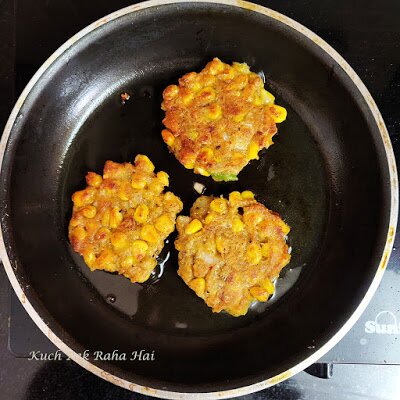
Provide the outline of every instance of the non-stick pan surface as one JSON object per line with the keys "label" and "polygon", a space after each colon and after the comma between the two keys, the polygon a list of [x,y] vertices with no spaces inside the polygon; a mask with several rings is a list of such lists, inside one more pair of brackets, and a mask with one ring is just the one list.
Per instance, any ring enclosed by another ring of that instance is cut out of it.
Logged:
{"label": "non-stick pan surface", "polygon": [[[46,62],[20,98],[6,128],[1,147],[3,154],[0,192],[4,263],[12,284],[33,319],[60,348],[85,367],[118,385],[159,396],[178,397],[178,393],[218,392],[222,396],[231,396],[268,386],[301,370],[333,346],[355,321],[378,285],[391,247],[397,215],[397,177],[390,144],[382,119],[365,87],[344,61],[318,37],[282,15],[254,5],[195,2],[167,4],[156,2],[134,6],[95,23],[68,42]],[[147,284],[132,284],[122,277],[98,271],[91,273],[67,242],[67,227],[71,212],[71,193],[84,187],[84,174],[89,170],[101,173],[105,160],[132,161],[137,153],[147,154],[158,168],[170,173],[171,190],[183,199],[186,214],[197,195],[192,186],[196,180],[206,185],[206,194],[226,194],[233,190],[253,189],[259,201],[281,214],[291,227],[292,260],[277,283],[277,293],[270,303],[255,305],[245,317],[235,318],[225,314],[213,314],[177,276],[177,258],[172,235],[166,244],[156,275]],[[253,70],[265,74],[267,86],[288,110],[288,120],[281,125],[274,145],[240,174],[238,183],[216,183],[183,168],[161,142],[161,91],[185,72],[201,69],[215,55],[226,61],[247,62]],[[142,350],[155,353],[155,361],[94,360],[94,351],[130,353]],[[120,92],[128,92],[131,98],[122,105]],[[89,349],[89,361],[77,355]]]}

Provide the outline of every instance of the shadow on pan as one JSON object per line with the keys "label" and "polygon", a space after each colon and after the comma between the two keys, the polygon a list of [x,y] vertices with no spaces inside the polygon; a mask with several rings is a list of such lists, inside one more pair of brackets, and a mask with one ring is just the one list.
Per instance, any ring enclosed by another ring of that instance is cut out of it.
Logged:
{"label": "shadow on pan", "polygon": [[[9,258],[29,301],[55,334],[77,353],[90,350],[92,363],[105,371],[139,385],[178,392],[211,392],[247,386],[276,375],[301,362],[334,336],[359,304],[371,284],[381,257],[389,224],[390,204],[389,173],[383,143],[371,112],[354,84],[338,65],[314,43],[278,20],[240,8],[217,4],[184,3],[153,7],[122,16],[89,33],[66,50],[44,73],[28,95],[14,124],[4,157],[0,193],[2,229]],[[292,228],[290,238],[294,257],[279,281],[277,300],[265,305],[256,305],[244,318],[212,313],[183,283],[176,274],[177,263],[172,236],[166,245],[164,257],[168,257],[162,278],[143,285],[134,285],[124,278],[100,272],[90,273],[69,248],[66,231],[71,212],[70,194],[84,186],[84,175],[89,170],[100,172],[106,160],[132,161],[137,153],[147,154],[157,167],[170,173],[171,190],[183,199],[186,213],[197,195],[193,190],[194,180],[206,184],[206,194],[225,194],[233,190],[253,189],[258,200],[282,215]],[[217,183],[182,168],[162,142],[160,101],[163,88],[188,71],[201,69],[214,55],[226,62],[243,61],[266,76],[266,84],[288,110],[288,120],[281,125],[274,145],[263,154],[260,161],[250,163],[234,183]],[[155,362],[93,359],[93,351],[130,353],[142,349],[155,352]],[[132,96],[124,106],[120,101],[120,93],[126,91]]]}

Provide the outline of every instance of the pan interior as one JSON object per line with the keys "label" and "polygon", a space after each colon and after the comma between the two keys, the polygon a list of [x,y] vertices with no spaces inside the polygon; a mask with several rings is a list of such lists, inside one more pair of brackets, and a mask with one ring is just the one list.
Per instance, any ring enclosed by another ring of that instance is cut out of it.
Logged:
{"label": "pan interior", "polygon": [[[80,257],[71,253],[80,272],[88,282],[89,287],[97,292],[103,300],[130,318],[133,323],[162,332],[185,335],[190,334],[212,334],[247,325],[255,319],[263,318],[269,307],[285,293],[296,281],[302,269],[314,262],[323,236],[327,217],[328,185],[323,156],[307,127],[293,109],[285,103],[289,110],[289,118],[281,127],[272,147],[263,153],[260,161],[253,162],[240,174],[238,183],[218,183],[209,178],[204,178],[184,169],[168,150],[160,135],[163,115],[160,109],[163,90],[168,82],[175,82],[181,71],[175,71],[169,76],[163,76],[164,66],[160,65],[151,74],[129,81],[106,98],[83,124],[77,133],[64,159],[65,179],[61,196],[64,203],[64,228],[66,232],[71,212],[71,193],[78,188],[83,188],[85,171],[92,170],[101,173],[104,162],[108,159],[120,162],[132,161],[136,154],[146,154],[154,161],[156,168],[166,171],[170,176],[170,190],[179,196],[185,205],[182,214],[188,215],[190,207],[199,195],[193,189],[194,182],[201,181],[205,186],[207,195],[227,195],[234,190],[253,190],[258,200],[281,215],[292,228],[289,243],[293,250],[292,260],[277,282],[277,292],[268,303],[255,303],[245,317],[234,318],[225,313],[213,314],[207,307],[181,280],[177,274],[177,253],[174,247],[175,234],[168,239],[153,278],[143,284],[133,284],[124,277],[100,271],[91,272]],[[186,71],[191,71],[208,60],[199,58],[193,65],[188,65]],[[125,104],[121,104],[120,95],[122,91],[130,93],[130,99]],[[278,104],[283,104],[284,100],[277,97]]]}
{"label": "pan interior", "polygon": [[[44,73],[27,98],[14,125],[5,160],[2,179],[4,220],[3,231],[13,262],[18,264],[19,280],[26,285],[27,296],[57,335],[76,351],[84,349],[130,353],[143,348],[157,354],[155,362],[91,360],[104,369],[130,381],[147,386],[172,390],[199,391],[219,390],[252,384],[286,370],[318,349],[339,329],[362,299],[373,277],[382,251],[388,220],[389,188],[387,182],[388,173],[377,128],[371,123],[372,117],[354,85],[332,59],[306,38],[277,20],[238,8],[213,4],[184,4],[155,7],[127,15],[102,26],[74,44]],[[148,154],[158,169],[169,173],[172,191],[184,201],[186,214],[197,195],[192,188],[195,181],[205,184],[207,194],[226,194],[233,190],[253,190],[260,201],[283,217],[291,227],[292,260],[277,283],[277,295],[268,303],[254,305],[246,316],[237,318],[224,314],[213,314],[176,275],[177,256],[173,246],[174,236],[169,237],[161,257],[163,267],[151,281],[142,285],[132,284],[125,278],[99,271],[90,272],[79,256],[73,254],[67,240],[67,226],[71,213],[71,193],[84,187],[84,176],[89,169],[100,173],[106,159],[118,162],[132,161],[137,153]],[[168,151],[161,139],[161,94],[164,87],[186,72],[201,69],[214,55],[227,62],[246,61],[257,72],[264,72],[267,85],[276,96],[277,103],[288,108],[288,120],[280,125],[274,145],[244,169],[236,183],[217,183],[184,169]],[[120,100],[120,93],[126,91],[132,96],[124,105]]]}

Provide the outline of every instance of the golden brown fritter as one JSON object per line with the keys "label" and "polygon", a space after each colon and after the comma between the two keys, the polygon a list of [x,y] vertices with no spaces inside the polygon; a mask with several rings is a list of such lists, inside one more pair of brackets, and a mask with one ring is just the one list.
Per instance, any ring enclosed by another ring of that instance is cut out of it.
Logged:
{"label": "golden brown fritter", "polygon": [[135,159],[135,164],[127,163],[120,164],[108,160],[104,165],[103,177],[90,171],[86,177],[88,186],[83,190],[75,192],[72,197],[73,203],[73,213],[69,226],[69,239],[75,251],[82,255],[86,263],[91,270],[97,269],[122,274],[133,282],[143,282],[147,280],[157,263],[156,257],[162,250],[166,237],[175,230],[176,215],[182,210],[182,203],[179,198],[170,192],[163,192],[165,186],[169,184],[168,174],[162,171],[154,174],[154,166],[147,156],[137,155]]}
{"label": "golden brown fritter", "polygon": [[213,312],[226,311],[235,317],[246,314],[251,303],[256,300],[265,302],[274,291],[273,279],[277,278],[282,268],[286,266],[290,260],[289,250],[285,240],[290,228],[279,216],[255,200],[252,191],[230,193],[229,200],[205,196],[199,197],[190,209],[190,217],[179,216],[177,220],[178,237],[174,244],[179,253],[179,266],[178,273],[188,286],[212,308]]}
{"label": "golden brown fritter", "polygon": [[285,120],[287,114],[285,109],[274,104],[274,96],[264,89],[262,79],[255,73],[250,71],[247,64],[234,62],[231,66],[222,62],[215,57],[200,73],[190,72],[179,79],[179,85],[170,85],[164,90],[162,108],[165,112],[164,124],[166,128],[162,132],[163,139],[175,156],[186,168],[191,169],[196,173],[206,176],[211,175],[215,181],[237,180],[237,174],[253,159],[258,159],[258,152],[272,144],[272,137],[277,131],[276,124]]}

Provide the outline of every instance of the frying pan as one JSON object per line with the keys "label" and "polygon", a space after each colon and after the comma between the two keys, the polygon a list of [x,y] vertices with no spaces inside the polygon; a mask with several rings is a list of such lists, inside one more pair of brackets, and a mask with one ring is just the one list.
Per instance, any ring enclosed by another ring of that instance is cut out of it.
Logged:
{"label": "frying pan", "polygon": [[[90,371],[115,384],[131,390],[166,398],[223,398],[253,392],[282,381],[316,361],[342,338],[366,307],[378,285],[390,254],[397,220],[398,194],[396,166],[390,142],[383,120],[368,91],[348,64],[323,40],[299,24],[274,11],[242,1],[153,1],[122,9],[90,25],[69,40],[48,59],[31,80],[16,103],[2,136],[0,193],[1,257],[13,288],[35,323],[65,354]],[[225,314],[213,314],[176,275],[177,261],[172,235],[166,244],[154,276],[145,284],[132,284],[125,278],[100,271],[90,272],[68,244],[67,226],[71,213],[71,193],[84,187],[84,174],[89,170],[101,172],[105,160],[132,161],[136,153],[148,154],[158,169],[170,173],[171,190],[183,199],[186,213],[197,196],[192,185],[197,181],[206,185],[206,194],[226,194],[233,190],[254,190],[258,200],[281,215],[291,227],[292,260],[277,282],[277,294],[267,303],[255,304],[245,317],[235,318]],[[217,183],[182,168],[161,140],[161,90],[187,71],[198,70],[216,55],[226,62],[247,62],[253,70],[265,76],[267,86],[288,110],[288,120],[281,125],[274,145],[243,170],[237,183]],[[95,351],[109,353],[130,355],[133,351],[155,352],[155,361],[95,359]],[[120,92],[128,92],[131,98],[122,105]]]}

